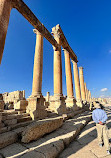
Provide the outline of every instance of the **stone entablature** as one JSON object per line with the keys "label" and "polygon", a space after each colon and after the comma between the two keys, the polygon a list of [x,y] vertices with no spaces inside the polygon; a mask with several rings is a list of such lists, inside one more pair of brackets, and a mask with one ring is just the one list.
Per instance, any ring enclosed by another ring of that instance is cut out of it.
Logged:
{"label": "stone entablature", "polygon": [[19,101],[20,100],[26,99],[25,98],[25,91],[23,91],[25,90],[21,91],[17,90],[19,91],[9,92],[10,93],[6,92],[2,94],[4,102],[6,103],[4,104],[12,102],[15,103]]}

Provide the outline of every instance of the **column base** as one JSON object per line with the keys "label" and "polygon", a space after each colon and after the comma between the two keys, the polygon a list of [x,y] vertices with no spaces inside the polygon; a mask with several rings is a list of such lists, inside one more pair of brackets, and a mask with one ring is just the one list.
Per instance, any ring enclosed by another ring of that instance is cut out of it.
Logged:
{"label": "column base", "polygon": [[42,95],[41,96],[37,96],[35,97],[31,96],[27,99],[28,101],[28,105],[26,111],[28,113],[29,113],[33,120],[38,119],[36,118],[42,119],[46,117],[47,115],[47,111],[45,109],[44,103],[45,99]]}
{"label": "column base", "polygon": [[68,97],[68,99],[67,97],[65,101],[66,103],[66,108],[68,112],[70,111],[74,111],[78,110],[76,103],[76,99],[73,97]]}
{"label": "column base", "polygon": [[57,113],[57,114],[61,115],[66,113],[66,109],[65,98],[62,96],[56,96],[58,95],[52,97],[54,98],[50,100],[50,104],[48,108],[53,112]]}
{"label": "column base", "polygon": [[78,99],[77,98],[76,103],[77,107],[79,108],[83,108],[83,104],[82,100]]}
{"label": "column base", "polygon": [[22,110],[20,111],[24,110],[25,111],[28,104],[28,101],[26,100],[22,100],[18,101],[18,102],[14,104],[14,110]]}

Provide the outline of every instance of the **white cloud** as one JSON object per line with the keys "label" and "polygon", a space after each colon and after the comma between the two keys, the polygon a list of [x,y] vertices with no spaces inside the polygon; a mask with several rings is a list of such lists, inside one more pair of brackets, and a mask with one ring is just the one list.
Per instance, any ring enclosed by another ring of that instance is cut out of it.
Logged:
{"label": "white cloud", "polygon": [[104,92],[108,90],[107,88],[103,88],[102,90],[101,88],[101,92]]}

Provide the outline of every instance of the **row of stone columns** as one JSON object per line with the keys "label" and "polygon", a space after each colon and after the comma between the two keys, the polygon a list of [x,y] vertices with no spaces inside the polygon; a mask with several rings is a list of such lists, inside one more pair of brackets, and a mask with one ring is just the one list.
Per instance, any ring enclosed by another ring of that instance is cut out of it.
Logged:
{"label": "row of stone columns", "polygon": [[[83,106],[82,101],[90,101],[91,97],[91,95],[90,91],[87,90],[86,83],[84,83],[83,68],[81,67],[79,67],[79,75],[78,73],[78,69],[77,62],[73,61],[72,60],[73,65],[74,75],[75,88],[76,96],[76,100],[74,97],[73,89],[72,74],[71,69],[70,56],[69,52],[65,49],[62,50],[64,50],[65,62],[66,77],[67,93],[67,99],[65,100],[63,96],[62,87],[62,69],[61,50],[61,44],[60,35],[56,28],[53,28],[53,32],[52,32],[59,46],[59,48],[58,49],[54,48],[54,100],[50,104],[50,108],[54,109],[52,110],[60,114],[66,112],[67,107],[71,108],[72,107],[74,111],[76,109],[76,105],[80,107],[82,107]],[[36,30],[34,30],[34,33],[36,33],[36,41],[35,54],[34,61],[33,76],[33,80],[32,93],[28,100],[29,101],[27,111],[28,112],[30,113],[33,119],[34,119],[37,117],[44,117],[44,113],[46,115],[45,109],[44,106],[44,98],[43,98],[41,90],[42,90],[42,81],[43,61],[43,37],[41,33],[40,33]],[[80,80],[79,78],[80,76]]]}
{"label": "row of stone columns", "polygon": [[[53,33],[54,38],[58,44],[58,48],[54,48],[54,99],[51,104],[50,108],[53,107],[53,110],[58,113],[62,113],[66,112],[66,109],[69,105],[69,107],[73,107],[74,111],[76,109],[76,105],[82,107],[82,101],[91,101],[91,94],[89,90],[87,90],[86,84],[84,84],[83,68],[81,66],[79,69],[79,75],[78,72],[77,62],[73,61],[71,62],[73,63],[74,77],[76,96],[76,100],[74,97],[73,89],[72,74],[71,69],[70,56],[69,52],[65,49],[64,48],[65,61],[66,77],[67,93],[67,97],[66,101],[63,96],[62,85],[62,70],[61,49],[61,42],[62,44],[61,37],[61,33],[59,29],[59,28],[54,27],[52,30],[52,35]],[[37,117],[41,118],[47,115],[47,114],[45,110],[44,103],[45,100],[43,96],[41,91],[42,89],[42,83],[43,63],[43,36],[39,31],[35,30],[34,29],[34,33],[36,33],[36,44],[34,61],[33,76],[32,94],[31,95],[28,99],[28,105],[27,112],[29,112],[33,119],[37,118]],[[11,9],[13,8],[12,3],[12,1],[8,0],[0,0],[0,64],[1,62],[2,56],[5,43],[5,39],[6,37],[9,20]]]}

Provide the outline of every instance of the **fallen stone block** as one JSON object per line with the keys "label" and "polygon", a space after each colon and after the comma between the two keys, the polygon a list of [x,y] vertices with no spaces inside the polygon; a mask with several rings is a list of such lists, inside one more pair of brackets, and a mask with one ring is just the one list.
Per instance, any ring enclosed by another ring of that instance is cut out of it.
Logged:
{"label": "fallen stone block", "polygon": [[4,128],[0,128],[0,134],[8,131],[8,127],[2,127]]}
{"label": "fallen stone block", "polygon": [[4,109],[4,105],[5,105],[3,100],[0,100],[0,109],[3,110]]}
{"label": "fallen stone block", "polygon": [[11,132],[5,132],[7,133],[0,134],[0,149],[9,145],[17,141],[18,140],[18,136],[15,132],[9,131]]}
{"label": "fallen stone block", "polygon": [[[44,154],[34,151],[28,151],[27,153],[22,155],[22,156],[19,157],[21,158],[46,158]],[[48,158],[48,157],[47,156],[47,158]]]}
{"label": "fallen stone block", "polygon": [[30,141],[35,140],[41,137],[47,133],[49,133],[53,131],[62,126],[63,122],[63,118],[61,117],[56,117],[58,118],[53,118],[42,120],[36,121],[33,123],[32,123],[26,127],[25,131],[22,133],[22,137],[21,141],[25,143],[29,143]]}
{"label": "fallen stone block", "polygon": [[14,104],[14,109],[17,110],[26,110],[27,104],[28,106],[28,101],[26,100],[22,100],[18,101],[18,102]]}
{"label": "fallen stone block", "polygon": [[[55,158],[57,155],[57,150],[56,146],[52,143],[48,143],[50,144],[45,144],[42,146],[37,146],[39,147],[35,148],[35,152],[36,151],[40,153],[43,153],[45,157],[46,158]],[[39,158],[39,157],[38,156],[38,158]]]}
{"label": "fallen stone block", "polygon": [[17,119],[13,119],[11,120],[5,120],[4,123],[6,126],[12,125],[17,123]]}
{"label": "fallen stone block", "polygon": [[72,141],[73,141],[75,136],[77,132],[76,130],[67,134],[65,134],[61,136],[60,137],[61,141],[62,139],[66,148]]}

